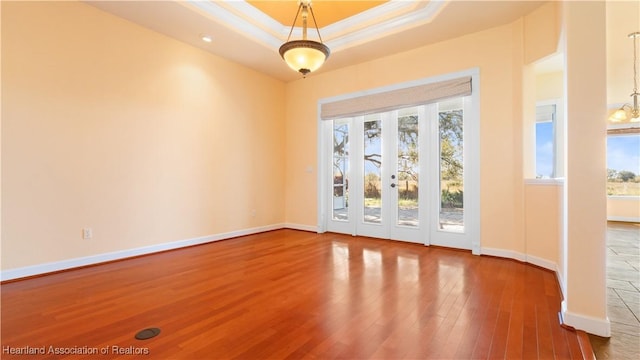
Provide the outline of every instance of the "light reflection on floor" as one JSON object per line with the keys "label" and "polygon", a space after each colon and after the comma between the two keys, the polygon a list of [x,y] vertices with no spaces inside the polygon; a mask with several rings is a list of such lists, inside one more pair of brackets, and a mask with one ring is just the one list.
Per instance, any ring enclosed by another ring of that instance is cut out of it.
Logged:
{"label": "light reflection on floor", "polygon": [[[421,309],[418,305],[425,296],[433,297],[433,304],[448,303],[448,305],[441,308],[442,313],[437,316],[447,316],[450,311],[459,311],[463,304],[454,303],[447,298],[466,299],[471,290],[467,288],[467,275],[463,267],[458,267],[448,261],[438,261],[425,267],[432,271],[429,277],[435,276],[437,283],[427,283],[421,280],[425,266],[421,265],[421,254],[405,250],[401,252],[383,251],[374,247],[368,247],[357,240],[352,243],[336,241],[332,242],[331,253],[333,268],[333,279],[331,299],[333,304],[338,304],[338,309],[328,320],[328,326],[334,328],[340,313],[358,311],[354,306],[375,306],[376,319],[370,319],[369,323],[384,323],[388,326],[397,320],[414,323],[417,328],[424,327],[427,322],[435,320],[430,318],[421,319]],[[468,322],[471,314],[460,311],[462,323]],[[460,293],[465,293],[468,295],[460,298]],[[394,288],[388,288],[391,283]],[[415,247],[419,251],[421,247]]]}

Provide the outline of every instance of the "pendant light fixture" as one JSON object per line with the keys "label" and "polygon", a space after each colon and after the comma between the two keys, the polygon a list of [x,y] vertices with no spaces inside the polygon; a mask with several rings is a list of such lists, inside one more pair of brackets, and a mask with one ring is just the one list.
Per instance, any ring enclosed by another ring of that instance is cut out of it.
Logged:
{"label": "pendant light fixture", "polygon": [[[320,34],[311,5],[311,0],[299,0],[299,6],[286,42],[279,48],[279,53],[289,67],[305,76],[309,73],[316,70],[321,67],[330,54],[330,49],[323,43]],[[316,29],[318,34],[319,41],[307,40],[307,20],[310,11]],[[301,14],[302,18],[302,40],[296,40],[290,41],[291,35],[295,26],[297,18]]]}
{"label": "pendant light fixture", "polygon": [[640,32],[635,32],[628,35],[628,37],[633,39],[634,45],[633,67],[634,75],[634,84],[633,93],[630,95],[633,99],[633,107],[629,104],[625,104],[617,110],[609,117],[609,121],[614,122],[626,122],[627,120],[630,122],[640,122],[640,110],[638,100],[639,93],[638,92],[638,74],[637,47],[637,43],[640,36]]}

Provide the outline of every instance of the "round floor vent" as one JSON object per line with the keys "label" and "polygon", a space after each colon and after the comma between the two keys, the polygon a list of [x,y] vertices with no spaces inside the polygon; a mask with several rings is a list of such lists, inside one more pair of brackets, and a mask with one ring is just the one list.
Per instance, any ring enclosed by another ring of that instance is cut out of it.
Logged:
{"label": "round floor vent", "polygon": [[136,339],[141,340],[146,340],[152,338],[156,336],[161,332],[159,328],[148,328],[138,332],[135,336]]}

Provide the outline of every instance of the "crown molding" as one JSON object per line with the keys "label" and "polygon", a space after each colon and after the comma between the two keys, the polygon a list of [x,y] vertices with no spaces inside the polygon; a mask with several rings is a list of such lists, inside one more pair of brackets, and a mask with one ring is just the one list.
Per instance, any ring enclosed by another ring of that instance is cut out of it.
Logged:
{"label": "crown molding", "polygon": [[[276,49],[284,42],[270,32],[261,28],[273,29],[276,25],[272,23],[275,22],[281,27],[281,25],[274,20],[258,10],[252,7],[256,11],[252,13],[258,17],[255,22],[251,22],[246,19],[247,14],[243,13],[237,14],[229,9],[229,5],[233,3],[232,1],[206,1],[190,0],[178,3],[216,22],[242,34],[267,47]],[[239,3],[248,4],[243,1]],[[258,13],[263,15],[256,15]],[[260,24],[261,26],[255,25]]]}
{"label": "crown molding", "polygon": [[[413,1],[392,0],[385,3],[319,29],[323,38],[323,42],[335,52],[349,48],[356,45],[382,38],[406,29],[422,25],[431,22],[450,0],[437,0],[413,2]],[[230,28],[259,43],[275,51],[286,41],[291,28],[280,23],[245,1],[213,1],[189,0],[180,4],[226,27]],[[293,30],[292,37],[297,38],[301,37],[302,29],[296,26]]]}
{"label": "crown molding", "polygon": [[[429,23],[438,15],[448,2],[444,0],[434,0],[427,2],[419,2],[420,8],[415,9],[415,6],[407,12],[392,17],[388,19],[371,24],[358,30],[350,30],[360,24],[359,15],[370,15],[365,12],[344,20],[345,24],[351,25],[349,28],[345,26],[346,31],[341,32],[342,36],[335,36],[331,38],[332,32],[326,31],[331,39],[327,41],[327,45],[334,51],[339,51],[367,42],[379,39],[396,33],[405,30]],[[370,10],[376,10],[386,5],[382,5]],[[331,25],[341,25],[340,22]],[[412,4],[410,1],[405,3]]]}

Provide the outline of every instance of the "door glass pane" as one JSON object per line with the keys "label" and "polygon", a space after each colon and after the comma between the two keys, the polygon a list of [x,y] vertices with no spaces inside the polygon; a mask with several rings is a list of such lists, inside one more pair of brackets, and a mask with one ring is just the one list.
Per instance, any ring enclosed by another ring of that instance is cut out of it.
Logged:
{"label": "door glass pane", "polygon": [[398,134],[397,180],[398,201],[397,208],[397,225],[418,227],[418,188],[419,184],[418,131],[418,121],[417,108],[410,109],[399,111],[398,116]]}
{"label": "door glass pane", "polygon": [[456,98],[438,104],[439,121],[440,161],[440,194],[439,229],[445,231],[464,232],[464,206],[463,195],[464,191],[463,174],[463,98]]}
{"label": "door glass pane", "polygon": [[348,194],[349,189],[348,186],[349,181],[348,177],[349,171],[349,125],[348,120],[335,120],[333,128],[333,197],[333,220],[348,220]]}
{"label": "door glass pane", "polygon": [[363,221],[370,223],[381,223],[381,208],[382,204],[381,193],[382,139],[382,123],[378,115],[372,121],[370,116],[365,118],[364,127],[364,186],[363,190],[364,196],[364,204]]}

